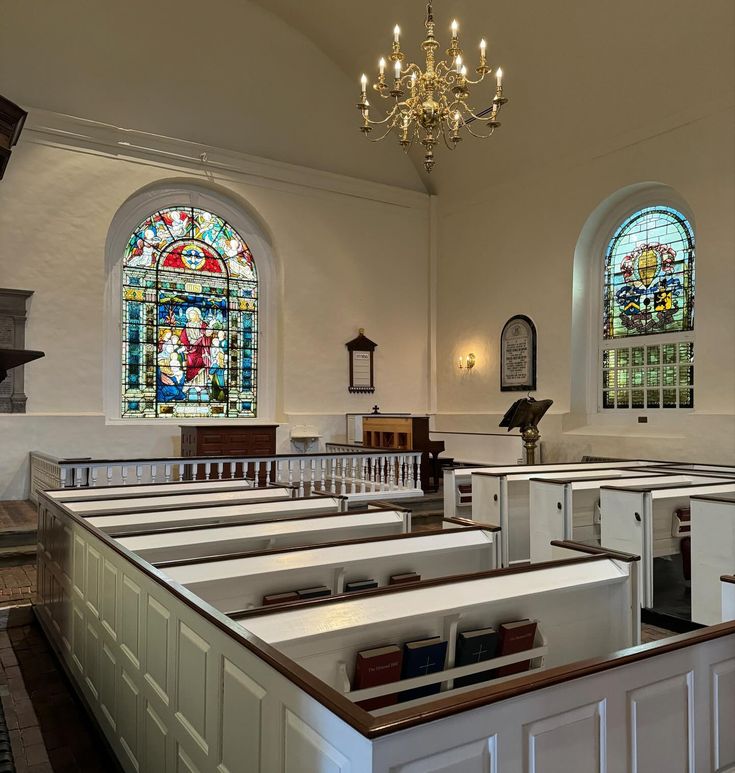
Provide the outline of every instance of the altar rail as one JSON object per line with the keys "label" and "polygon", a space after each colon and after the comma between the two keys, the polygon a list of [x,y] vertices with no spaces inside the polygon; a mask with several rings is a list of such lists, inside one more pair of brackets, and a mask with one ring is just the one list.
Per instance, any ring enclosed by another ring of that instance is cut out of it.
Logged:
{"label": "altar rail", "polygon": [[164,457],[156,458],[99,460],[90,458],[65,459],[38,452],[31,452],[31,500],[37,504],[39,491],[65,487],[90,487],[150,483],[164,483],[186,479],[218,480],[235,478],[254,479],[266,484],[278,484],[298,487],[299,496],[308,490],[349,497],[351,501],[421,496],[420,452],[375,449],[345,452],[331,450],[322,454],[282,454],[270,456]]}

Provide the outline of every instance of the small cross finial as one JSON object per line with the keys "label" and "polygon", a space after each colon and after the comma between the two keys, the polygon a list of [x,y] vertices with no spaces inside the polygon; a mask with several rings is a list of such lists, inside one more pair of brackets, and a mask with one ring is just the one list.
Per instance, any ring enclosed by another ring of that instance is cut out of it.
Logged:
{"label": "small cross finial", "polygon": [[365,329],[363,328],[359,328],[358,332],[360,336],[361,335],[364,335]]}

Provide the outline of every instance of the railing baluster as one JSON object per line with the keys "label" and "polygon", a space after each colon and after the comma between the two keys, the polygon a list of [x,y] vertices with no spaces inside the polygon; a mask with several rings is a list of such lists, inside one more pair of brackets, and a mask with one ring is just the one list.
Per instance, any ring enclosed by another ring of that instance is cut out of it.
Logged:
{"label": "railing baluster", "polygon": [[128,467],[125,465],[121,465],[121,475],[122,485],[127,485]]}
{"label": "railing baluster", "polygon": [[223,477],[223,473],[224,463],[222,462],[218,462],[217,465],[217,479],[222,481]]}
{"label": "railing baluster", "polygon": [[273,461],[268,459],[266,466],[266,485],[270,485],[272,480],[272,475]]}
{"label": "railing baluster", "polygon": [[90,469],[90,486],[95,488],[97,480],[98,470],[95,466]]}
{"label": "railing baluster", "polygon": [[304,477],[305,463],[303,459],[299,459],[299,486],[298,490],[299,492],[299,496],[304,496]]}
{"label": "railing baluster", "polygon": [[136,481],[137,485],[142,483],[142,473],[143,467],[139,464],[135,466]]}
{"label": "railing baluster", "polygon": [[172,467],[173,466],[169,464],[165,464],[164,469],[164,478],[167,483],[171,481]]}

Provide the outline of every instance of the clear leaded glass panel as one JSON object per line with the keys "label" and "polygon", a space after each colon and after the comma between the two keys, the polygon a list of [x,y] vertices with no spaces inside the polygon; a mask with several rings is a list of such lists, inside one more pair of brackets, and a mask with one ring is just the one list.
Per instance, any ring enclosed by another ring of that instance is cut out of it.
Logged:
{"label": "clear leaded glass panel", "polygon": [[144,418],[252,417],[256,416],[256,387],[258,330],[257,315],[258,282],[254,259],[247,245],[228,223],[211,212],[191,207],[172,207],[157,212],[144,220],[131,236],[124,255],[123,270],[122,417]]}
{"label": "clear leaded glass panel", "polygon": [[688,342],[664,351],[663,362],[668,364],[661,364],[661,350],[669,345],[647,347],[646,364],[641,367],[642,353],[636,354],[636,347],[603,350],[603,368],[602,372],[603,408],[694,408],[694,352],[692,343]]}

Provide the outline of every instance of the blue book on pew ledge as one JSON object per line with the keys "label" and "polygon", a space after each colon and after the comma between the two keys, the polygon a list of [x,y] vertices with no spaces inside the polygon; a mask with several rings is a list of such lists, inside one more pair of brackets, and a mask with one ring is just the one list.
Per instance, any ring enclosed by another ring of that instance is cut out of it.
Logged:
{"label": "blue book on pew ledge", "polygon": [[[444,670],[447,648],[447,643],[438,636],[404,643],[401,675],[401,680],[426,675]],[[404,702],[438,693],[440,689],[441,681],[437,683],[400,692],[398,696],[398,702]]]}

